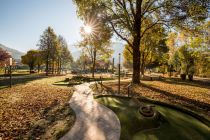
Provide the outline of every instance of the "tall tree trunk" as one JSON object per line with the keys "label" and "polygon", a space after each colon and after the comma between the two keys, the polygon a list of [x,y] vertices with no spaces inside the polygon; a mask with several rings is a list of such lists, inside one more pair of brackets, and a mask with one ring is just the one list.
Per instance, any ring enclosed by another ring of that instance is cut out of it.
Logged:
{"label": "tall tree trunk", "polygon": [[60,59],[60,63],[59,68],[61,74],[62,69],[62,65],[61,58]]}
{"label": "tall tree trunk", "polygon": [[95,69],[96,55],[96,50],[94,50],[93,55],[93,59],[92,72],[92,76],[94,79],[95,75]]}
{"label": "tall tree trunk", "polygon": [[54,74],[54,58],[52,61],[52,74]]}
{"label": "tall tree trunk", "polygon": [[47,55],[46,66],[46,76],[48,76],[49,66],[49,57]]}
{"label": "tall tree trunk", "polygon": [[112,68],[112,74],[114,74],[114,59],[113,57]]}
{"label": "tall tree trunk", "polygon": [[57,63],[57,73],[60,74],[60,58],[58,58]]}
{"label": "tall tree trunk", "polygon": [[141,59],[140,63],[141,63],[140,69],[141,71],[141,75],[144,76],[145,69],[145,65],[146,57],[144,52],[141,53],[141,58],[139,59]]}
{"label": "tall tree trunk", "polygon": [[133,45],[134,43],[133,52],[133,73],[132,82],[135,84],[139,84],[140,82],[140,53],[138,39],[136,42],[134,39],[134,41]]}
{"label": "tall tree trunk", "polygon": [[38,73],[40,73],[40,64],[38,64]]}
{"label": "tall tree trunk", "polygon": [[141,75],[144,76],[145,68],[143,61],[140,68],[141,70]]}
{"label": "tall tree trunk", "polygon": [[133,53],[133,75],[132,82],[135,84],[139,84],[140,82],[140,48],[141,32],[141,10],[142,0],[136,0],[136,14],[134,18],[135,18],[134,20],[133,33],[134,31],[133,36],[133,41],[132,45]]}
{"label": "tall tree trunk", "polygon": [[32,69],[30,65],[30,75],[32,73]]}
{"label": "tall tree trunk", "polygon": [[33,64],[32,64],[28,67],[30,67],[30,73],[31,75],[32,71],[34,68]]}

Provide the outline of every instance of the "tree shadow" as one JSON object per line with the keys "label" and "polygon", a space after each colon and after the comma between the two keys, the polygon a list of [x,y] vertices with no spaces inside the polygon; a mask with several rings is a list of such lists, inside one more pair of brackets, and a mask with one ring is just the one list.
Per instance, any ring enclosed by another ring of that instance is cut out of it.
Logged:
{"label": "tree shadow", "polygon": [[204,80],[206,81],[202,80],[197,80],[197,79],[193,81],[186,81],[188,80],[184,81],[183,80],[176,78],[165,78],[167,79],[162,79],[161,81],[169,84],[182,85],[184,85],[198,87],[210,89],[210,80]]}
{"label": "tree shadow", "polygon": [[[25,84],[32,81],[41,79],[48,78],[48,76],[40,75],[30,75],[32,76],[27,76],[13,77],[12,80],[12,86],[21,84]],[[9,87],[10,83],[10,79],[8,78],[3,78],[5,79],[0,79],[0,89]]]}
{"label": "tree shadow", "polygon": [[[13,73],[12,76],[14,77],[23,76],[27,76],[32,74],[29,73]],[[4,75],[6,74],[0,74],[0,77],[3,78],[6,76],[7,77],[9,77],[9,74]]]}
{"label": "tree shadow", "polygon": [[210,106],[210,104],[205,103],[200,101],[194,100],[196,99],[191,99],[186,97],[174,94],[167,91],[166,91],[153,87],[152,86],[141,83],[142,86],[151,90],[165,95],[166,96],[170,97],[176,100],[180,100],[186,102],[187,102],[193,105],[201,108],[207,110],[209,110]]}
{"label": "tree shadow", "polygon": [[59,84],[55,83],[52,85],[56,86],[60,86],[71,87],[76,85],[80,85],[82,83],[69,83]]}

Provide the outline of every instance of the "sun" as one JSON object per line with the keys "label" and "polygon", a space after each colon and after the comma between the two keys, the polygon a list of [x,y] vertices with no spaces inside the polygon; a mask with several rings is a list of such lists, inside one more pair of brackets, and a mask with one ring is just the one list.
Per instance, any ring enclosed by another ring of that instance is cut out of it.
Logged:
{"label": "sun", "polygon": [[88,25],[84,26],[84,29],[85,33],[90,34],[92,33],[92,27]]}

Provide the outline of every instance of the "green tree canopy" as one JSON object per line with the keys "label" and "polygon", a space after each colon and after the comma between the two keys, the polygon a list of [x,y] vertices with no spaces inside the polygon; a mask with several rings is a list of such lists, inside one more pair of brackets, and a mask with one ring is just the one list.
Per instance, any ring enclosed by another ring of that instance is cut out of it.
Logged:
{"label": "green tree canopy", "polygon": [[32,71],[37,64],[40,63],[40,51],[36,50],[31,50],[29,51],[25,54],[25,55],[21,57],[21,62],[24,64],[28,65],[30,69],[30,73],[32,73]]}
{"label": "green tree canopy", "polygon": [[[113,0],[73,0],[77,6],[77,10],[79,17],[84,20],[93,13],[97,14],[116,34],[119,37],[130,45],[133,51],[133,83],[140,83],[140,53],[141,41],[143,37],[148,31],[150,29],[157,25],[161,25],[165,27],[175,27],[188,29],[192,29],[199,24],[206,18],[208,17],[208,14],[210,2],[209,0],[174,0]],[[152,19],[152,22],[147,22],[147,18]],[[142,26],[144,24],[147,26]]]}

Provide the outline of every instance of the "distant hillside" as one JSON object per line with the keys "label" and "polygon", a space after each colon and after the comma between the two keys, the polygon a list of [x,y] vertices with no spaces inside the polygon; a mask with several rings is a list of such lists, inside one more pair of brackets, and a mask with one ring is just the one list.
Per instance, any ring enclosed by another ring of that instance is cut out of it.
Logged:
{"label": "distant hillside", "polygon": [[8,52],[10,52],[13,58],[16,59],[21,59],[21,56],[25,54],[17,50],[7,47],[4,45],[0,44],[0,48],[1,48],[7,51]]}

